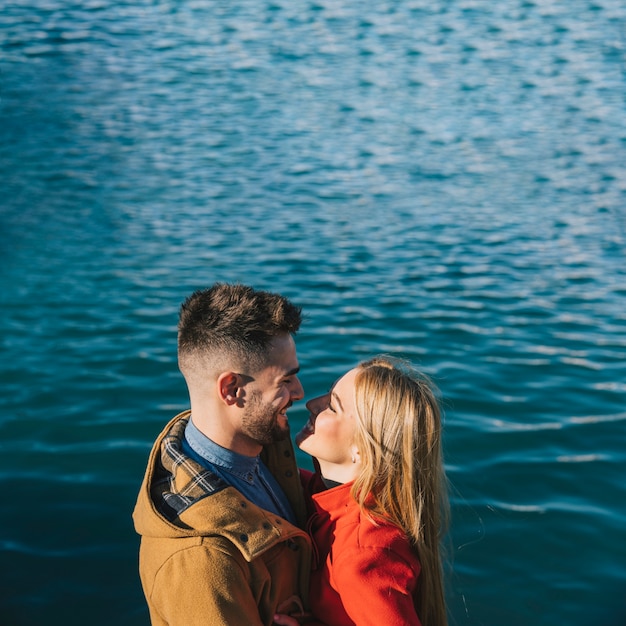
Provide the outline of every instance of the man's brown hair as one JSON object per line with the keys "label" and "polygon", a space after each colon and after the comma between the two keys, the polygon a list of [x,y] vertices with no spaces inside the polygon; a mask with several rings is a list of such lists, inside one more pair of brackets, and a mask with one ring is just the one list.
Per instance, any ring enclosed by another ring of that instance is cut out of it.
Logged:
{"label": "man's brown hair", "polygon": [[186,360],[201,357],[213,362],[217,355],[228,355],[242,365],[253,369],[262,367],[266,361],[271,341],[276,337],[287,333],[296,334],[301,324],[301,308],[294,305],[284,296],[239,284],[216,283],[212,287],[194,292],[181,304],[178,328],[178,355],[180,369],[184,371]]}

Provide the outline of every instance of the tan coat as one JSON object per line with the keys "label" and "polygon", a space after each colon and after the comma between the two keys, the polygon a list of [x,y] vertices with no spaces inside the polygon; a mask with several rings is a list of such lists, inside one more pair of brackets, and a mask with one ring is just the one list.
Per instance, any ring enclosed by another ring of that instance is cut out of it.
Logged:
{"label": "tan coat", "polygon": [[[141,536],[139,571],[153,626],[255,626],[271,626],[274,612],[297,613],[307,604],[311,553],[310,539],[306,533],[283,519],[252,504],[234,488],[227,485],[181,452],[180,444],[190,412],[186,410],[169,423],[154,445],[133,516],[136,530]],[[287,440],[268,447],[264,452],[264,460],[284,490],[302,527],[306,516],[302,491],[291,442]]]}

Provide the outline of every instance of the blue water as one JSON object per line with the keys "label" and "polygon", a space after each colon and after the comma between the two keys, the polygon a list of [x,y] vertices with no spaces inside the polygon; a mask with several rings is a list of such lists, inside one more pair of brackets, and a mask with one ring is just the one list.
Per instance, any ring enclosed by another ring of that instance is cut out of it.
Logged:
{"label": "blue water", "polygon": [[[304,307],[306,319],[297,341],[306,395],[318,394],[357,360],[382,351],[408,357],[435,379],[444,398],[446,462],[451,485],[448,597],[453,624],[486,626],[626,624],[626,7],[618,0],[434,0],[379,1],[195,0],[5,0],[0,15],[0,403],[0,623],[8,626],[50,624],[149,624],[137,573],[137,540],[130,517],[151,443],[167,420],[187,405],[186,389],[175,365],[177,306],[193,290],[216,281],[240,281],[284,293]],[[306,419],[302,402],[290,415],[296,430]]]}

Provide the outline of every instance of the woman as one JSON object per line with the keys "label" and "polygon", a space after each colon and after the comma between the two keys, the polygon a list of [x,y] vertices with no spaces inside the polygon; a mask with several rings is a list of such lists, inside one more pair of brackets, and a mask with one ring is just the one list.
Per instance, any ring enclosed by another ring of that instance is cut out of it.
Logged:
{"label": "woman", "polygon": [[[314,457],[315,474],[302,470],[303,482],[311,504],[309,528],[318,555],[311,574],[310,602],[315,621],[331,626],[358,625],[443,626],[447,625],[439,544],[447,509],[447,501],[441,449],[441,423],[439,406],[429,382],[407,364],[385,357],[376,357],[357,366],[337,381],[329,393],[308,402],[309,420],[296,438],[297,446]],[[284,616],[276,616],[275,623],[290,626],[297,623]]]}

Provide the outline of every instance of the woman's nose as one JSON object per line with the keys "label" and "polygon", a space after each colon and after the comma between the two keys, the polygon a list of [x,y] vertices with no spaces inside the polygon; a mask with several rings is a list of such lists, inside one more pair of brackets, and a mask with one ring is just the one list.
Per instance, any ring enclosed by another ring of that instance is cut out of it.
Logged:
{"label": "woman's nose", "polygon": [[310,400],[306,403],[306,407],[313,415],[317,415],[324,409],[327,404],[327,398],[328,394],[314,398]]}

